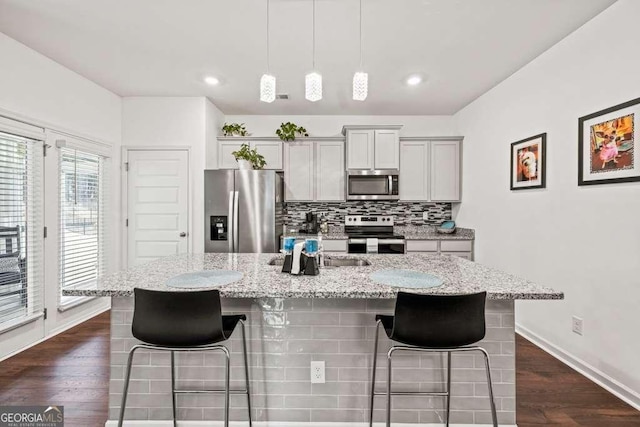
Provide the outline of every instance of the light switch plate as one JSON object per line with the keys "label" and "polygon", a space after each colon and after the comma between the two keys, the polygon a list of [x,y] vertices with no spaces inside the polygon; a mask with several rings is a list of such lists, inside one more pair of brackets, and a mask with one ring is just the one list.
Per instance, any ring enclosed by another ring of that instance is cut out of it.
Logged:
{"label": "light switch plate", "polygon": [[426,212],[423,212],[422,217],[423,220],[427,220],[429,219],[429,215],[428,212],[424,211]]}

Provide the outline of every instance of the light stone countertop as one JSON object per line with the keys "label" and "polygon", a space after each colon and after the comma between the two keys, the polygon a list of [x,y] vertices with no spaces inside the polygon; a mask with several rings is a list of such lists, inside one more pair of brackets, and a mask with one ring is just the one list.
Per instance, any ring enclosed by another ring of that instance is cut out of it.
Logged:
{"label": "light stone countertop", "polygon": [[439,287],[424,289],[407,289],[411,292],[437,294],[455,294],[487,291],[489,299],[524,299],[531,300],[564,299],[564,294],[532,282],[483,265],[454,256],[413,253],[402,255],[331,255],[326,258],[352,258],[368,260],[372,265],[361,267],[323,267],[319,276],[294,276],[281,272],[281,266],[267,265],[271,259],[284,257],[280,254],[243,254],[211,253],[203,254],[177,255],[163,258],[119,272],[106,275],[91,288],[64,290],[63,295],[92,296],[131,296],[135,287],[168,291],[189,291],[189,289],[169,287],[165,284],[167,280],[183,273],[220,269],[241,271],[244,275],[241,280],[230,284],[210,287],[219,289],[223,297],[232,298],[360,298],[393,299],[400,288],[373,283],[369,275],[377,270],[390,269],[409,269],[431,274],[441,278],[445,284]]}
{"label": "light stone countertop", "polygon": [[[411,225],[401,226],[399,225],[394,227],[394,233],[404,235],[406,240],[475,240],[475,230],[466,228],[457,228],[455,233],[449,234],[437,233],[435,227],[426,225],[425,226]],[[343,227],[331,227],[328,234],[323,234],[323,239],[330,240],[347,240],[348,238]],[[304,234],[295,232],[286,235],[300,239],[317,236],[314,234]]]}

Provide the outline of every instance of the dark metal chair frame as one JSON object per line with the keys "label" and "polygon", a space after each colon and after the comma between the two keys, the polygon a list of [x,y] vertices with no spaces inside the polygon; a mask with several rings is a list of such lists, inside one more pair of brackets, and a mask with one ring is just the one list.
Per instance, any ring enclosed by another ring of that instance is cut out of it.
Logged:
{"label": "dark metal chair frame", "polygon": [[[119,418],[118,427],[122,427],[124,419],[133,359],[135,352],[140,349],[144,349],[156,351],[169,351],[171,355],[171,382],[173,426],[177,427],[176,407],[177,407],[177,394],[189,394],[212,393],[225,395],[224,418],[224,426],[229,427],[230,394],[246,394],[247,400],[249,426],[252,427],[252,418],[249,371],[245,324],[246,315],[224,316],[220,315],[222,325],[222,318],[229,317],[236,317],[241,327],[243,346],[243,352],[245,372],[245,389],[230,389],[230,353],[226,346],[220,345],[218,341],[210,344],[191,346],[168,346],[145,343],[134,345],[129,352]],[[192,351],[200,352],[205,351],[218,351],[223,353],[225,357],[225,387],[220,389],[201,389],[195,390],[177,389],[175,385],[176,380],[175,369],[175,352],[190,352]],[[162,293],[178,296],[186,292],[164,292]],[[157,295],[158,291],[146,291],[135,289],[136,293],[141,292],[153,292]],[[202,291],[197,293],[215,292],[219,296],[218,291]],[[211,307],[214,312],[216,307]],[[225,336],[224,340],[230,338]]]}
{"label": "dark metal chair frame", "polygon": [[[4,255],[10,255],[14,254],[18,260],[20,272],[20,282],[11,282],[8,284],[22,284],[21,289],[6,292],[2,292],[1,283],[0,286],[0,296],[20,295],[21,306],[26,306],[28,302],[27,297],[26,263],[26,259],[21,256],[21,229],[20,224],[14,227],[0,226],[0,239],[5,239],[5,246],[6,250]],[[17,240],[14,250],[13,239]]]}
{"label": "dark metal chair frame", "polygon": [[[498,427],[497,415],[491,378],[489,354],[483,347],[470,345],[433,347],[426,345],[393,345],[387,353],[387,386],[385,392],[376,392],[375,387],[379,334],[380,327],[383,323],[383,318],[389,318],[393,316],[377,315],[377,319],[374,347],[371,380],[369,426],[373,427],[373,417],[375,396],[386,396],[386,426],[391,427],[391,396],[409,396],[413,395],[430,396],[440,396],[446,398],[446,426],[449,427],[450,415],[451,387],[451,359],[452,353],[465,352],[480,352],[484,358],[493,426]],[[445,390],[441,392],[392,391],[392,355],[399,352],[447,353],[447,385]],[[427,301],[430,297],[437,298],[447,298],[442,296],[419,295],[399,292],[398,299],[417,298]],[[474,342],[480,341],[484,336],[484,299],[482,305],[482,334],[473,338]],[[479,294],[469,294],[469,298],[477,297],[484,294],[485,299],[487,294],[483,292]],[[429,313],[425,309],[424,320],[429,321]],[[403,308],[396,303],[396,313]],[[463,298],[468,295],[455,295]],[[389,338],[393,340],[393,332]]]}

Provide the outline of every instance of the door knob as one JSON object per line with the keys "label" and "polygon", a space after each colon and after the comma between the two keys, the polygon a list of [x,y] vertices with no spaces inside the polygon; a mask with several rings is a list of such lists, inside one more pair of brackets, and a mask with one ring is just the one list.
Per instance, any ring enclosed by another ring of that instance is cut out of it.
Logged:
{"label": "door knob", "polygon": [[181,237],[186,237],[187,235],[187,233],[186,232],[182,232],[178,235]]}

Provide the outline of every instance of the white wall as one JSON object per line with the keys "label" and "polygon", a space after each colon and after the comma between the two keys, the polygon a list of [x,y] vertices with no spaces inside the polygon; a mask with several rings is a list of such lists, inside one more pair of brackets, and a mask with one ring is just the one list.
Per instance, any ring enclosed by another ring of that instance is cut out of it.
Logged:
{"label": "white wall", "polygon": [[[119,162],[121,127],[121,98],[5,35],[0,32],[0,115],[19,120],[52,130],[59,131],[111,145],[113,158],[113,187],[117,190],[119,181]],[[109,307],[110,299],[102,298],[59,314],[53,301],[47,304],[49,315],[45,328],[45,335],[50,336],[92,315]],[[20,328],[0,336],[1,347],[0,358],[29,344],[30,338]],[[51,209],[45,219],[50,231],[54,231],[57,226],[57,209]],[[46,284],[48,290],[58,285],[57,280],[48,277]],[[114,260],[120,244],[119,238],[112,241]],[[117,208],[110,219],[112,224],[118,224],[120,220]],[[113,191],[112,204],[120,206],[118,191]],[[46,258],[46,263],[58,263],[55,254]],[[119,268],[116,262],[112,268]],[[55,176],[55,172],[46,176]]]}
{"label": "white wall", "polygon": [[226,115],[225,120],[229,122],[245,123],[248,132],[254,136],[275,136],[275,130],[279,128],[281,123],[290,121],[299,126],[305,127],[311,136],[340,136],[343,125],[393,125],[402,124],[401,136],[452,136],[457,135],[455,124],[452,116],[358,116],[338,115],[324,116],[292,115],[288,116],[272,115]]}
{"label": "white wall", "polygon": [[204,211],[203,199],[204,185],[204,171],[210,161],[215,161],[215,150],[209,150],[211,144],[216,143],[217,130],[222,124],[224,118],[221,112],[204,97],[124,97],[123,101],[122,128],[122,145],[129,148],[142,147],[184,147],[190,149],[190,178],[192,200],[190,204],[191,212],[191,239],[190,243],[193,253],[202,253],[204,249]]}
{"label": "white wall", "polygon": [[[640,183],[577,187],[577,138],[579,117],[640,96],[639,56],[640,34],[637,30],[637,19],[640,15],[640,1],[621,0],[454,116],[458,127],[464,137],[464,199],[457,220],[477,229],[476,255],[479,262],[497,267],[565,292],[566,301],[522,302],[517,305],[517,323],[578,363],[595,375],[601,374],[610,379],[609,385],[640,406],[640,340],[638,336],[640,296]],[[542,132],[548,132],[547,189],[511,192],[509,188],[510,143]],[[584,336],[571,332],[571,315],[584,318]]]}

